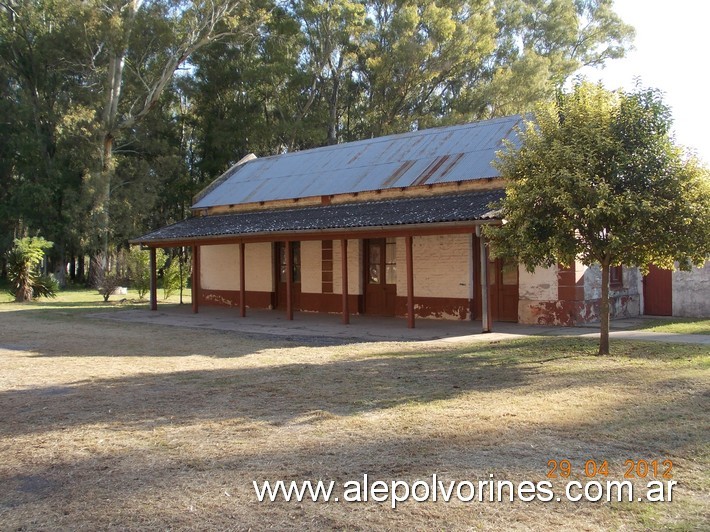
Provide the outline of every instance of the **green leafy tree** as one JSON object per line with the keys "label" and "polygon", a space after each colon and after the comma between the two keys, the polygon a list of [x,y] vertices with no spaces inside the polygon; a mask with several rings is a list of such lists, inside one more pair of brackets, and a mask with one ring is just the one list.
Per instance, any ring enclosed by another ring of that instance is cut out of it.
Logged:
{"label": "green leafy tree", "polygon": [[508,183],[507,195],[501,206],[506,224],[486,231],[500,254],[515,257],[530,271],[539,266],[568,265],[579,259],[585,265],[600,264],[602,273],[600,356],[609,354],[609,267],[619,265],[638,266],[644,272],[651,263],[663,268],[673,268],[676,262],[681,270],[702,264],[710,254],[710,179],[708,171],[674,145],[670,132],[671,122],[670,112],[658,91],[639,88],[632,92],[611,92],[598,85],[580,81],[570,93],[560,94],[556,100],[539,108],[520,134],[522,145],[518,148],[509,143],[496,165]]}
{"label": "green leafy tree", "polygon": [[189,277],[190,273],[190,266],[184,262],[185,256],[181,249],[178,254],[171,257],[169,261],[166,261],[163,271],[163,275],[162,282],[164,299],[168,299],[178,291],[180,294],[180,302],[182,305],[182,294],[185,287],[186,281]]}
{"label": "green leafy tree", "polygon": [[[133,288],[137,290],[139,298],[143,299],[150,289],[150,279],[151,275],[150,264],[150,254],[148,250],[144,250],[134,246],[129,249],[126,260],[127,264],[128,276]],[[156,251],[156,269],[160,270],[164,267],[166,260],[165,252],[158,248]]]}
{"label": "green leafy tree", "polygon": [[41,237],[25,237],[21,239],[15,239],[13,248],[7,252],[8,276],[12,286],[11,292],[15,297],[15,302],[26,302],[38,297],[55,297],[57,288],[56,282],[50,276],[44,276],[38,271],[38,267],[47,252],[54,244]]}

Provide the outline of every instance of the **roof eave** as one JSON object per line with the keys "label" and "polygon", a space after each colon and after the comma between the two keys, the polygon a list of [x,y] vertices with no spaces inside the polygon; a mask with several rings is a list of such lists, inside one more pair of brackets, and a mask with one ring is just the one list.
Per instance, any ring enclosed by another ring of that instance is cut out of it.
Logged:
{"label": "roof eave", "polygon": [[348,234],[360,238],[394,236],[400,234],[417,232],[428,235],[453,233],[474,232],[476,227],[482,225],[498,225],[502,223],[501,219],[496,217],[497,212],[492,212],[483,217],[475,220],[448,222],[443,222],[354,227],[348,228],[332,228],[313,230],[300,230],[212,235],[154,240],[140,238],[129,240],[130,245],[144,245],[150,247],[174,247],[178,244],[182,245],[199,243],[214,244],[244,241],[255,242],[321,240],[329,240],[335,235]]}

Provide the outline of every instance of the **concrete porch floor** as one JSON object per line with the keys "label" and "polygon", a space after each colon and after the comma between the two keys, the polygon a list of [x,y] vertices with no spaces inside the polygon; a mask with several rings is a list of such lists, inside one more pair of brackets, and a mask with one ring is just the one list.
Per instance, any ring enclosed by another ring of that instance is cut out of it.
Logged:
{"label": "concrete porch floor", "polygon": [[[160,325],[239,332],[247,334],[277,336],[292,340],[303,340],[307,343],[323,343],[378,342],[384,341],[407,342],[437,341],[451,343],[503,340],[533,336],[563,336],[598,337],[598,324],[581,327],[564,327],[525,325],[512,323],[494,322],[492,333],[482,334],[480,321],[417,319],[415,329],[409,329],[405,318],[352,315],[348,325],[342,324],[340,315],[302,312],[295,312],[293,321],[287,320],[284,311],[248,309],[246,318],[240,317],[238,309],[215,307],[202,307],[197,315],[193,313],[190,305],[162,305],[155,311],[139,309],[93,314],[92,317],[122,321],[146,323]],[[701,344],[710,345],[710,335],[687,335],[660,333],[628,329],[650,318],[642,317],[612,321],[611,337],[641,340]]]}

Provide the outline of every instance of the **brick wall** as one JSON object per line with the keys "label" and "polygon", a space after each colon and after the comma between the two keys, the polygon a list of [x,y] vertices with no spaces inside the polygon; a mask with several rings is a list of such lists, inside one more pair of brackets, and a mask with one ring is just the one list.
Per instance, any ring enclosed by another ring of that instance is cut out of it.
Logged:
{"label": "brick wall", "polygon": [[[414,237],[412,246],[413,258],[414,291],[415,297],[459,298],[469,299],[472,293],[471,256],[471,235],[437,235],[433,236]],[[405,238],[397,238],[397,295],[406,297],[407,293]]]}

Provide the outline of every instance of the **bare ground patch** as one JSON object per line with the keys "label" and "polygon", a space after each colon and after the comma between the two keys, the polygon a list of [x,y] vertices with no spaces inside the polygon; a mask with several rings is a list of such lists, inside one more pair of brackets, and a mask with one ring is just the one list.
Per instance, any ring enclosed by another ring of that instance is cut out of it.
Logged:
{"label": "bare ground patch", "polygon": [[[548,338],[450,347],[417,343],[378,343],[311,346],[274,338],[85,319],[82,314],[3,305],[0,310],[0,521],[6,529],[103,528],[190,529],[536,529],[699,528],[708,522],[708,499],[710,352],[707,347],[615,342],[612,357],[597,359],[594,341]],[[673,459],[678,486],[674,503],[403,503],[394,511],[385,503],[257,503],[252,480],[359,480],[365,472],[373,479],[428,479],[434,473],[447,480],[505,479],[543,481],[549,459],[569,459],[576,466],[572,477],[584,481],[584,460],[609,460],[610,478],[621,479],[625,459]]]}

